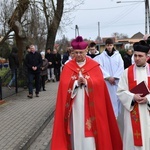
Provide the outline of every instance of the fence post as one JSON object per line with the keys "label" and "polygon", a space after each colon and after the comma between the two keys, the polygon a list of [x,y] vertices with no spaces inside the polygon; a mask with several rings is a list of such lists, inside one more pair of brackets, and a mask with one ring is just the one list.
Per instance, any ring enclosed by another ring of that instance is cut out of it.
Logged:
{"label": "fence post", "polygon": [[0,104],[6,103],[4,102],[6,101],[2,100],[2,80],[0,76]]}
{"label": "fence post", "polygon": [[0,100],[2,100],[2,80],[0,76]]}
{"label": "fence post", "polygon": [[18,93],[18,86],[17,79],[18,81],[17,76],[17,69],[15,69],[15,85],[16,89],[15,87],[16,93]]}

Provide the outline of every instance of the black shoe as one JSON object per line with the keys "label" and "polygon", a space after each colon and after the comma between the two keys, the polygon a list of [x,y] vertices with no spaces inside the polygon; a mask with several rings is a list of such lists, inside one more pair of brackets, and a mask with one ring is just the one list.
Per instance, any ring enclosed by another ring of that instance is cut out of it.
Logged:
{"label": "black shoe", "polygon": [[52,81],[53,82],[55,82],[54,78]]}
{"label": "black shoe", "polygon": [[26,96],[29,98],[33,98],[33,96],[34,95],[30,94]]}
{"label": "black shoe", "polygon": [[46,89],[43,89],[43,91],[46,91]]}
{"label": "black shoe", "polygon": [[36,94],[36,97],[39,97],[39,94]]}

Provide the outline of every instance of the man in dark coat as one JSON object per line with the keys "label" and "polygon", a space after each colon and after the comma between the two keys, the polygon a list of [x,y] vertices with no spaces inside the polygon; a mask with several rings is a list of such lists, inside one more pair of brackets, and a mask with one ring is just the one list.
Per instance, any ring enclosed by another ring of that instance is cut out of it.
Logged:
{"label": "man in dark coat", "polygon": [[65,63],[69,58],[69,53],[70,49],[73,49],[70,47],[69,46],[64,54],[63,55],[62,62],[63,66]]}
{"label": "man in dark coat", "polygon": [[48,78],[48,82],[53,81],[54,82],[55,81],[54,68],[54,58],[53,54],[50,49],[49,47],[46,52],[45,58],[47,59],[49,64],[47,70],[48,75],[47,73],[48,77],[47,75]]}
{"label": "man in dark coat", "polygon": [[58,52],[57,49],[55,49],[53,50],[54,60],[54,72],[56,79],[56,81],[59,81],[60,77],[60,73],[61,63],[61,56]]}
{"label": "man in dark coat", "polygon": [[124,64],[124,69],[128,68],[131,64],[132,66],[132,58],[131,60],[133,52],[131,49],[128,49],[126,52],[126,53],[123,58]]}
{"label": "man in dark coat", "polygon": [[42,64],[42,59],[41,55],[37,52],[34,45],[31,45],[30,47],[30,51],[26,56],[26,62],[25,60],[28,70],[28,78],[29,86],[28,84],[29,93],[28,97],[31,98],[33,97],[33,80],[35,80],[35,84],[36,92],[35,90],[36,97],[39,97],[40,85],[40,68]]}
{"label": "man in dark coat", "polygon": [[23,64],[24,77],[25,79],[24,78],[25,82],[24,87],[25,90],[28,86],[28,69],[26,65],[26,61],[25,63],[26,59],[25,61],[26,56],[30,51],[30,47],[28,44],[26,47],[26,50],[24,51]]}

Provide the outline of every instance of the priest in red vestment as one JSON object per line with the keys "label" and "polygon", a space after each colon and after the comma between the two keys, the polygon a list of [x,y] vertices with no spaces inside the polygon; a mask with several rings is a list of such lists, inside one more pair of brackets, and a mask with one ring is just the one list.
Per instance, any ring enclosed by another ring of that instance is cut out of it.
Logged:
{"label": "priest in red vestment", "polygon": [[81,36],[79,36],[71,42],[71,46],[72,46],[74,50],[75,58],[67,63],[64,67],[61,75],[57,97],[56,109],[55,113],[53,130],[51,143],[50,146],[50,150],[122,150],[122,141],[112,107],[110,99],[107,88],[104,81],[102,73],[97,62],[86,56],[87,48],[88,44],[85,42]]}

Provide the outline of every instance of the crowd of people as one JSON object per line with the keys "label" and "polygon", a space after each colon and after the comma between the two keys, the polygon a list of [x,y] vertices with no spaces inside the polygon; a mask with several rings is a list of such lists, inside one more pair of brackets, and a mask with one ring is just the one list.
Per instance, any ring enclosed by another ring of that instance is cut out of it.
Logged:
{"label": "crowd of people", "polygon": [[[105,47],[102,53],[97,50],[95,42],[87,43],[80,35],[71,41],[71,44],[68,48],[62,59],[57,49],[51,50],[47,48],[46,52],[37,52],[34,45],[31,45],[26,48],[27,52],[24,61],[26,72],[28,78],[27,85],[29,92],[28,97],[33,98],[33,80],[35,80],[35,96],[39,97],[40,90],[46,91],[45,84],[46,80],[54,82],[59,81],[59,85],[57,94],[56,109],[54,119],[52,138],[50,146],[50,150],[150,150],[150,93],[142,97],[142,93],[132,93],[131,90],[143,81],[146,83],[147,88],[150,88],[150,75],[149,54],[150,46],[147,38],[133,44],[132,48],[126,50],[126,53],[123,58],[114,45],[114,41],[110,38],[106,39],[105,43]],[[122,109],[124,112],[124,121],[123,138],[121,136],[117,121]],[[8,86],[10,89],[15,76],[14,75]],[[16,53],[15,47],[11,53]],[[16,54],[11,55],[17,59]]]}
{"label": "crowd of people", "polygon": [[[23,63],[23,67],[25,78],[25,83],[24,88],[28,88],[29,94],[26,96],[29,98],[33,98],[34,89],[35,87],[35,96],[38,97],[39,97],[39,93],[41,90],[46,91],[45,85],[46,81],[49,82],[54,82],[59,81],[61,70],[61,56],[55,48],[52,52],[48,47],[45,54],[45,51],[43,51],[39,53],[36,48],[35,45],[28,45],[30,46],[26,46],[26,49],[24,53]],[[17,69],[19,68],[18,49],[15,47],[13,47],[9,57],[9,64],[12,74],[12,78],[7,86],[10,89],[10,91],[12,86],[17,86],[15,85],[16,81]]]}

